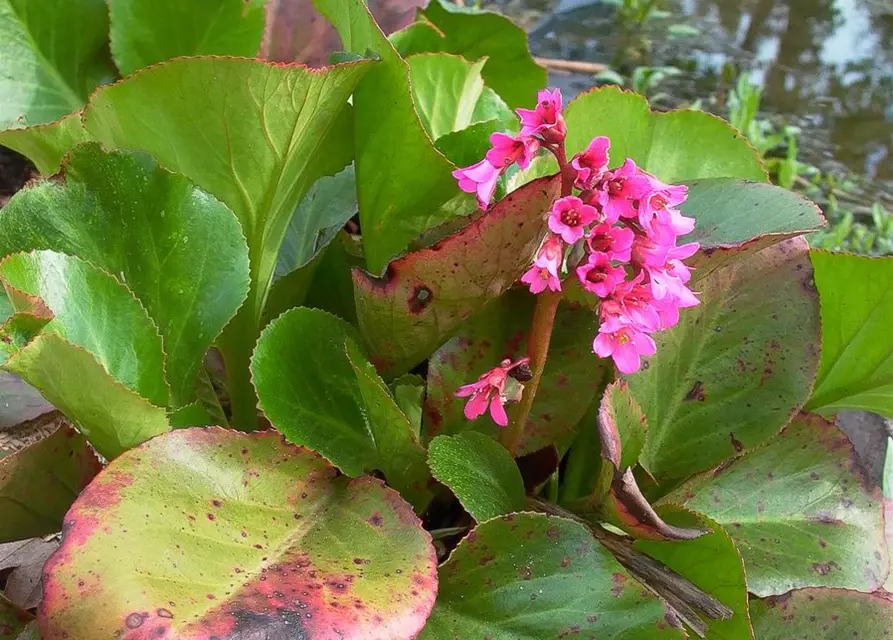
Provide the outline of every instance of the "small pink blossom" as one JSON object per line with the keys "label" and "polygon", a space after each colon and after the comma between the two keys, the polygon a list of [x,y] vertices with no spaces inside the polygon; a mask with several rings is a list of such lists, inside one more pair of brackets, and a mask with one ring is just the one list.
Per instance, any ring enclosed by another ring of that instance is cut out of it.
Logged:
{"label": "small pink blossom", "polygon": [[633,245],[635,236],[634,232],[630,229],[605,223],[595,226],[591,229],[588,241],[589,248],[593,251],[604,253],[612,260],[623,262],[629,262],[631,258],[631,249]]}
{"label": "small pink blossom", "polygon": [[534,294],[539,294],[548,288],[551,291],[556,292],[561,291],[561,286],[559,278],[547,267],[542,267],[535,264],[528,269],[521,278],[521,282],[529,285],[530,292]]}
{"label": "small pink blossom", "polygon": [[651,235],[663,242],[674,243],[677,237],[690,233],[695,228],[695,219],[683,215],[678,210],[670,209],[656,211],[655,217],[651,219],[649,224],[645,227]]}
{"label": "small pink blossom", "polygon": [[493,166],[490,162],[485,159],[480,162],[467,168],[456,170],[452,172],[453,177],[457,179],[459,188],[466,193],[476,193],[478,203],[482,210],[487,208],[495,191],[497,181],[501,173],[501,169]]}
{"label": "small pink blossom", "polygon": [[653,297],[649,284],[644,282],[645,273],[640,271],[633,280],[628,281],[618,284],[611,296],[603,301],[600,308],[603,326],[608,326],[612,332],[615,327],[629,325],[648,332],[660,330],[661,324],[659,314],[653,303]]}
{"label": "small pink blossom", "polygon": [[640,222],[644,228],[649,227],[652,218],[660,212],[675,208],[687,200],[688,187],[684,185],[669,185],[648,174],[643,172],[649,184],[649,192],[641,196],[638,211]]}
{"label": "small pink blossom", "polygon": [[538,252],[534,265],[541,268],[546,268],[554,277],[558,278],[563,262],[565,245],[560,237],[556,235],[549,234],[544,241]]}
{"label": "small pink blossom", "polygon": [[610,139],[603,136],[593,138],[583,153],[576,154],[571,162],[571,166],[576,170],[575,186],[579,189],[586,190],[592,189],[595,183],[602,175],[607,168],[609,160]]}
{"label": "small pink blossom", "polygon": [[461,386],[454,395],[461,398],[470,397],[464,408],[464,415],[469,420],[474,420],[482,415],[489,409],[491,417],[498,426],[505,427],[508,423],[508,418],[504,408],[506,400],[504,392],[507,379],[511,371],[518,366],[526,363],[530,360],[526,357],[513,363],[507,359],[502,361],[499,366],[494,368],[480,376],[476,382]]}
{"label": "small pink blossom", "polygon": [[560,90],[556,88],[552,91],[544,90],[538,92],[538,102],[534,110],[519,109],[515,110],[520,117],[522,126],[521,131],[521,136],[528,136],[537,135],[549,144],[561,143],[566,137],[566,125],[561,114],[562,108],[562,96]]}
{"label": "small pink blossom", "polygon": [[486,159],[490,164],[504,170],[516,162],[521,169],[526,169],[539,147],[539,141],[534,138],[522,135],[512,136],[502,133],[493,133],[490,138],[491,148],[486,155]]}
{"label": "small pink blossom", "polygon": [[606,220],[613,222],[621,218],[635,218],[638,214],[634,204],[651,189],[648,177],[640,171],[632,159],[627,158],[623,165],[617,169],[605,173],[598,186],[600,187],[598,196],[602,205]]}
{"label": "small pink blossom", "polygon": [[576,269],[577,276],[584,289],[596,295],[600,298],[605,298],[614,292],[618,284],[624,281],[626,273],[622,267],[613,265],[606,254],[596,252],[590,254],[587,262]]}
{"label": "small pink blossom", "polygon": [[572,244],[582,238],[586,227],[597,219],[597,212],[594,207],[584,204],[581,199],[575,196],[567,196],[554,201],[548,221],[549,230],[558,235],[568,244]]}
{"label": "small pink blossom", "polygon": [[640,369],[642,355],[654,355],[656,351],[656,345],[653,339],[641,330],[631,326],[619,326],[609,332],[603,324],[593,343],[593,351],[601,357],[612,357],[618,369],[624,374],[632,374]]}

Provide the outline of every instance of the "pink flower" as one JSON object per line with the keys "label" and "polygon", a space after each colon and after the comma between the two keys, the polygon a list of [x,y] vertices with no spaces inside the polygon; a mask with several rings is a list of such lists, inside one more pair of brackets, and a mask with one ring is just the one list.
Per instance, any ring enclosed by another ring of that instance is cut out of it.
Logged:
{"label": "pink flower", "polygon": [[486,155],[486,160],[495,167],[506,169],[512,164],[517,162],[520,168],[527,168],[533,156],[539,148],[539,141],[528,136],[512,136],[502,133],[493,133],[490,138],[491,148]]}
{"label": "pink flower", "polygon": [[485,159],[480,162],[467,168],[456,170],[452,172],[453,177],[457,179],[459,188],[466,193],[476,193],[478,203],[481,209],[487,209],[496,187],[496,183],[501,173],[501,168],[495,167]]}
{"label": "pink flower", "polygon": [[626,276],[625,270],[621,267],[613,265],[606,254],[596,252],[590,254],[587,263],[578,267],[576,271],[578,278],[585,290],[595,294],[600,298],[606,298],[614,291],[619,283],[623,282]]}
{"label": "pink flower", "polygon": [[529,285],[530,292],[534,294],[538,294],[542,292],[547,288],[553,292],[557,292],[561,290],[560,280],[555,273],[554,275],[548,267],[542,267],[535,264],[528,269],[521,278],[521,282]]}
{"label": "pink flower", "polygon": [[556,235],[550,234],[546,238],[538,252],[534,265],[538,267],[547,269],[554,277],[558,277],[563,262],[565,246],[560,237]]}
{"label": "pink flower", "polygon": [[623,262],[629,262],[631,257],[631,248],[634,242],[635,234],[631,229],[611,225],[606,223],[595,226],[591,229],[588,241],[589,248],[593,251],[604,253],[612,260]]}
{"label": "pink flower", "polygon": [[559,234],[566,243],[572,244],[582,238],[586,227],[597,219],[597,212],[594,207],[584,204],[581,199],[575,196],[567,196],[554,201],[548,221],[548,226],[553,233]]}
{"label": "pink flower", "polygon": [[575,155],[571,162],[571,166],[576,170],[576,176],[575,185],[578,189],[585,190],[591,189],[607,168],[609,157],[610,139],[603,136],[593,138],[583,153]]}
{"label": "pink flower", "polygon": [[651,219],[649,225],[645,227],[651,235],[659,239],[663,242],[674,243],[677,237],[690,233],[695,228],[695,219],[684,216],[679,211],[672,209],[664,209],[656,212],[655,217]]}
{"label": "pink flower", "polygon": [[593,351],[601,357],[612,357],[618,369],[624,374],[632,374],[640,369],[642,355],[654,355],[656,351],[656,345],[651,337],[642,331],[632,326],[620,326],[608,331],[603,324],[593,343]]}
{"label": "pink flower", "polygon": [[546,143],[553,144],[562,142],[566,136],[566,125],[561,114],[562,106],[562,98],[560,90],[556,88],[552,91],[544,90],[538,92],[538,103],[534,110],[522,109],[515,110],[521,119],[522,126],[521,131],[522,136],[539,135]]}
{"label": "pink flower", "polygon": [[670,185],[662,182],[653,176],[643,172],[649,183],[650,191],[641,197],[638,210],[639,220],[643,227],[648,228],[653,217],[659,213],[676,207],[684,202],[687,198],[688,187],[683,185]]}
{"label": "pink flower", "polygon": [[644,282],[645,273],[640,271],[633,280],[619,283],[610,297],[602,301],[600,308],[600,313],[603,325],[609,326],[612,332],[616,327],[629,325],[648,332],[653,332],[661,329],[661,323],[657,308],[653,305],[653,296],[650,289],[650,285]]}
{"label": "pink flower", "polygon": [[617,169],[605,173],[598,185],[599,189],[599,198],[607,221],[613,222],[621,218],[634,218],[638,215],[634,205],[636,201],[650,191],[650,185],[649,178],[640,171],[632,159],[627,158],[623,165]]}
{"label": "pink flower", "polygon": [[474,420],[482,415],[489,409],[491,417],[497,425],[504,427],[509,423],[504,407],[506,400],[504,393],[506,382],[510,373],[515,367],[528,362],[529,358],[525,357],[513,363],[507,359],[502,361],[498,367],[494,368],[480,376],[477,382],[462,386],[455,393],[456,397],[470,397],[464,408],[464,415],[469,420]]}

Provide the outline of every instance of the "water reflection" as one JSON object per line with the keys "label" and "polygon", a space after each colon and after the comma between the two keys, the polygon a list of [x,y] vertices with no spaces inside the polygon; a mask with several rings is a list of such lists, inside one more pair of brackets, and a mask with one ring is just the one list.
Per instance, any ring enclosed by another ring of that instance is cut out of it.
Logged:
{"label": "water reflection", "polygon": [[[893,182],[893,4],[885,0],[669,0],[677,22],[683,20],[700,28],[704,36],[680,42],[664,41],[665,30],[655,26],[649,33],[654,44],[642,61],[662,65],[684,57],[694,67],[696,82],[679,88],[693,98],[716,86],[716,77],[724,64],[731,61],[752,72],[752,80],[764,85],[764,109],[784,115],[804,129],[804,146],[814,162],[826,166],[832,156],[856,172],[877,180]],[[503,6],[543,12],[535,24],[532,43],[538,54],[608,62],[618,43],[607,3],[590,0],[504,0]]]}

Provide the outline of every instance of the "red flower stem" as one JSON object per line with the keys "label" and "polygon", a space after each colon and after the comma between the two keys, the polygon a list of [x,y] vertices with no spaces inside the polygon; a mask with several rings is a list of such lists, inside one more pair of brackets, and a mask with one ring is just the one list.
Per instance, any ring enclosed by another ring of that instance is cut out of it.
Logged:
{"label": "red flower stem", "polygon": [[[532,377],[525,386],[521,401],[513,412],[509,425],[502,431],[500,440],[512,456],[516,455],[536,394],[545,366],[557,309],[562,297],[562,293],[547,291],[538,294],[528,338],[527,354],[529,358]],[[574,178],[573,173],[567,162],[566,152],[563,142],[555,147],[548,147],[558,161],[562,182],[562,197],[572,195]]]}

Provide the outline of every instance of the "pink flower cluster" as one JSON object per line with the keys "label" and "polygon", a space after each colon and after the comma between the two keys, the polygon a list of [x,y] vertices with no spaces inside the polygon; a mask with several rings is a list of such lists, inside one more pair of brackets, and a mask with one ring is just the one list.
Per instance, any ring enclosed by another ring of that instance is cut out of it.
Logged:
{"label": "pink flower cluster", "polygon": [[[619,168],[609,169],[610,139],[598,136],[567,163],[564,145],[567,129],[562,113],[562,99],[559,89],[539,91],[535,110],[517,109],[522,125],[519,135],[495,134],[490,138],[492,148],[481,162],[453,173],[463,191],[476,194],[480,207],[486,209],[492,199],[499,177],[513,164],[525,169],[540,149],[549,151],[558,159],[564,182],[563,196],[555,201],[547,214],[548,232],[521,281],[535,294],[562,291],[562,276],[572,270],[583,289],[599,299],[600,327],[592,348],[599,357],[612,357],[619,371],[631,375],[641,367],[641,355],[653,355],[657,348],[651,334],[671,327],[679,321],[679,309],[699,305],[698,297],[686,286],[691,278],[690,268],[683,262],[699,249],[697,242],[679,244],[677,239],[693,230],[695,220],[684,216],[677,208],[687,198],[686,186],[666,184],[638,167],[629,157]],[[461,387],[456,395],[470,398],[465,410],[467,419],[475,419],[489,409],[496,424],[506,425],[503,386],[512,368],[518,365],[507,360],[472,384]]]}
{"label": "pink flower cluster", "polygon": [[574,186],[579,193],[562,197],[554,203],[548,215],[549,233],[538,250],[530,268],[521,278],[533,293],[561,290],[561,277],[571,245],[579,245],[585,258],[573,269],[583,289],[600,299],[599,311],[601,324],[593,345],[594,352],[601,357],[612,357],[621,373],[630,374],[641,368],[641,355],[653,355],[657,347],[649,334],[669,328],[679,322],[679,308],[695,306],[700,302],[686,286],[692,274],[683,261],[699,249],[698,243],[677,244],[678,238],[694,229],[694,219],[683,216],[676,207],[687,199],[686,186],[666,184],[641,169],[629,158],[616,170],[608,170],[610,140],[598,136],[570,162],[575,177]]}

